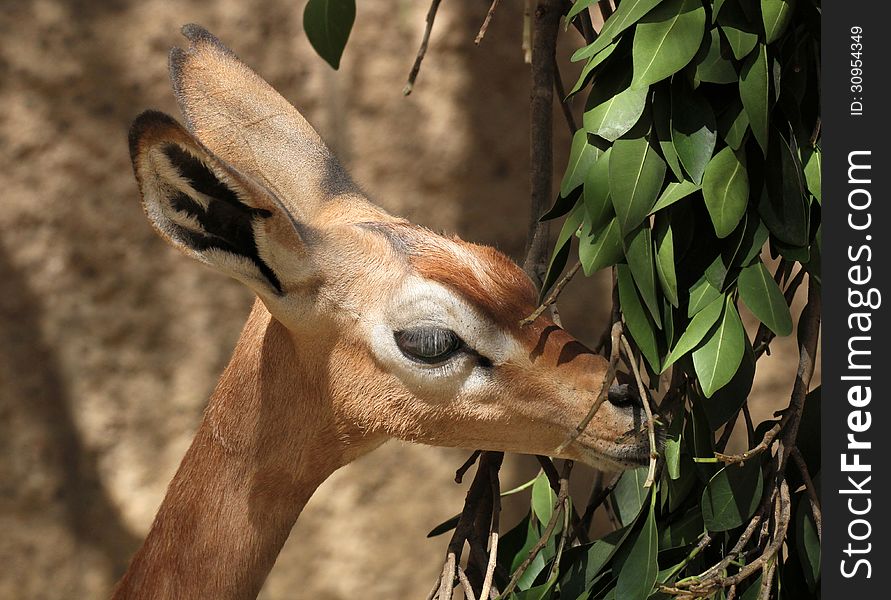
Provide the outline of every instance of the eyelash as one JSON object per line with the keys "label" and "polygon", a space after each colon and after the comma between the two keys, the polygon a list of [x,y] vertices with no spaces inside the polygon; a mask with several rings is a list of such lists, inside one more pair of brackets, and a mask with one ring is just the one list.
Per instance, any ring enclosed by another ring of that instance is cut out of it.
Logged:
{"label": "eyelash", "polygon": [[475,356],[480,366],[486,368],[492,367],[492,361],[467,345],[453,330],[431,327],[418,327],[394,332],[394,340],[402,353],[411,360],[431,365],[443,364],[460,352]]}

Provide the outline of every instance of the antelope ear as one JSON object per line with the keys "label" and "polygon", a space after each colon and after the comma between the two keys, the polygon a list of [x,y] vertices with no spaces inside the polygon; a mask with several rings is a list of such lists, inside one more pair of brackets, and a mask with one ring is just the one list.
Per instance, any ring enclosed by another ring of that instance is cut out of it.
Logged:
{"label": "antelope ear", "polygon": [[[213,154],[172,118],[163,113],[148,111],[137,117],[130,129],[130,152],[145,211],[151,223],[158,233],[180,251],[241,281],[261,295],[281,295],[284,290],[283,274],[293,276],[294,255],[304,253],[301,228],[273,194]],[[288,261],[276,260],[284,251],[290,252]]]}

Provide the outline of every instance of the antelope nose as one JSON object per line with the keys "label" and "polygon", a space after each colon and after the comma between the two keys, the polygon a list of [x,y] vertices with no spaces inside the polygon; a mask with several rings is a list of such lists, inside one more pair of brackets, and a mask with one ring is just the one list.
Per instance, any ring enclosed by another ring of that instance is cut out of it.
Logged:
{"label": "antelope nose", "polygon": [[611,386],[608,392],[608,399],[611,404],[617,407],[622,408],[642,407],[641,400],[632,386],[628,384],[617,384]]}

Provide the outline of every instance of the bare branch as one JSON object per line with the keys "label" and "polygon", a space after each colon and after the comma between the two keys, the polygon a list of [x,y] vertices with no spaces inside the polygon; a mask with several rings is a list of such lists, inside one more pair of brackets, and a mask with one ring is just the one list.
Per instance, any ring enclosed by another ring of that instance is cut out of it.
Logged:
{"label": "bare branch", "polygon": [[531,217],[527,240],[526,258],[522,267],[540,289],[543,282],[549,255],[548,226],[538,220],[546,211],[552,199],[553,151],[552,147],[554,73],[557,35],[561,13],[559,0],[539,0],[533,14],[532,79],[530,121],[530,147]]}
{"label": "bare branch", "polygon": [[475,45],[479,46],[486,33],[494,13],[500,1],[501,0],[493,0],[488,10],[482,25],[474,41]]}
{"label": "bare branch", "polygon": [[798,448],[794,446],[791,450],[790,455],[800,472],[810,502],[819,540],[822,540],[822,513],[820,499],[806,464]]}
{"label": "bare branch", "polygon": [[426,54],[430,36],[437,11],[439,7],[441,0],[433,0],[427,14],[425,31],[414,63],[402,92],[406,96],[411,94],[423,60]]}
{"label": "bare branch", "polygon": [[462,586],[465,598],[465,600],[476,600],[475,593],[474,595],[473,589],[463,569],[458,564],[457,569],[458,579]]}
{"label": "bare branch", "polygon": [[462,483],[464,474],[466,474],[467,470],[474,464],[482,452],[481,450],[475,450],[471,455],[455,472],[455,482],[459,484]]}
{"label": "bare branch", "polygon": [[547,544],[562,514],[565,502],[568,496],[568,472],[566,472],[566,477],[561,477],[560,484],[560,490],[553,508],[552,514],[541,537],[538,541],[530,550],[527,556],[517,569],[512,576],[510,581],[502,593],[502,597],[509,597],[510,593],[514,590],[519,580],[530,566],[532,562],[539,553]]}
{"label": "bare branch", "polygon": [[566,94],[559,67],[555,62],[554,72],[555,76],[555,90],[558,97],[557,99],[562,111],[568,127],[570,135],[574,134],[578,128],[571,110]]}
{"label": "bare branch", "polygon": [[649,402],[649,397],[639,371],[637,361],[634,357],[631,347],[624,335],[621,335],[621,341],[625,351],[629,358],[634,376],[637,382],[640,396],[648,422],[648,434],[650,450],[650,458],[647,478],[644,484],[645,489],[651,487],[655,482],[656,465],[658,457],[658,453],[655,434],[655,422]]}
{"label": "bare branch", "polygon": [[520,327],[533,323],[548,307],[554,305],[565,287],[578,271],[581,266],[581,262],[576,262],[573,266],[554,286],[553,290],[547,298],[535,311],[525,318],[520,321]]}

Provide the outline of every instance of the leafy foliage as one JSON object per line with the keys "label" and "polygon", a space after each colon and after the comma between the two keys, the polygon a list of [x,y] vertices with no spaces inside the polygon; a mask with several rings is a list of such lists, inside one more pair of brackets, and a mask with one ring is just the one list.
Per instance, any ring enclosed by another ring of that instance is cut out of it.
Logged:
{"label": "leafy foliage", "polygon": [[[587,62],[571,94],[588,92],[583,128],[575,134],[558,204],[568,201],[587,209],[572,213],[550,265],[548,281],[553,283],[569,259],[570,232],[578,236],[578,253],[586,274],[614,264],[628,264],[629,272],[619,271],[625,326],[655,373],[675,364],[693,369],[709,398],[733,379],[747,343],[736,307],[740,298],[757,318],[779,336],[791,333],[791,317],[781,290],[764,263],[762,247],[767,240],[771,256],[806,262],[812,252],[818,253],[820,140],[811,138],[817,129],[819,32],[813,17],[820,9],[811,2],[783,0],[704,2],[700,0],[623,0],[594,42],[576,51],[572,60]],[[720,296],[726,300],[719,324],[703,332],[705,319],[693,316]],[[592,4],[579,0],[568,13],[572,19]]]}
{"label": "leafy foliage", "polygon": [[[747,400],[767,338],[792,334],[794,323],[785,291],[797,262],[818,286],[820,245],[819,3],[809,0],[661,0],[622,0],[595,40],[574,53],[573,61],[586,61],[569,95],[588,94],[582,127],[576,132],[558,200],[546,218],[564,218],[546,281],[552,286],[576,249],[585,274],[614,267],[623,326],[652,375],[674,372],[685,382],[684,401],[670,410],[660,481],[651,489],[643,488],[646,468],[624,473],[609,495],[617,529],[598,540],[566,550],[557,567],[557,582],[545,591],[545,598],[669,598],[658,590],[704,570],[724,556],[759,509],[771,484],[770,453],[756,453],[740,463],[719,464],[724,442],[716,442],[716,432],[738,415]],[[811,504],[803,489],[792,495],[790,524],[778,570],[780,598],[811,598],[819,578],[820,545]],[[801,429],[799,446],[811,473],[819,473],[819,448]],[[759,597],[765,573],[759,571],[739,584],[740,597]],[[819,417],[819,388],[808,396],[801,427]],[[751,447],[780,421],[771,420],[748,430]],[[745,330],[740,312],[743,306],[762,325],[756,334]],[[546,585],[551,568],[542,567],[522,591]],[[566,19],[571,22],[597,3],[576,0]],[[703,550],[697,546],[706,535],[712,542]],[[720,589],[705,595],[723,598]],[[792,487],[802,483],[789,473]]]}

